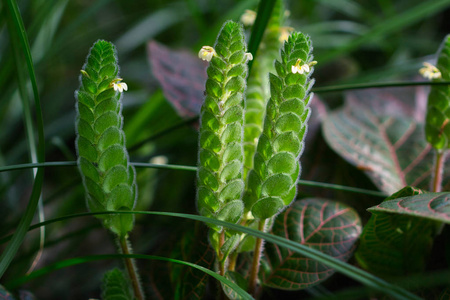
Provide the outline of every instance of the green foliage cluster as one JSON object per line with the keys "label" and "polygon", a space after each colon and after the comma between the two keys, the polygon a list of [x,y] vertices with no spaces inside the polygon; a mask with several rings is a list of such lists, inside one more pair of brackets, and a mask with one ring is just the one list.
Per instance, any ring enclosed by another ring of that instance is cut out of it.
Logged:
{"label": "green foliage cluster", "polygon": [[276,1],[272,14],[269,20],[259,49],[260,53],[257,60],[252,63],[252,71],[247,80],[247,88],[245,96],[246,109],[245,113],[244,136],[244,181],[247,181],[248,173],[253,167],[253,160],[258,140],[263,130],[264,118],[266,109],[266,105],[270,95],[268,76],[268,72],[273,72],[273,63],[279,54],[279,50],[282,45],[282,41],[280,41],[280,33],[282,28],[285,10],[282,1]]}
{"label": "green foliage cluster", "polygon": [[122,271],[118,269],[114,269],[105,273],[103,279],[102,296],[102,300],[114,300],[118,299],[125,300],[133,300],[134,298],[130,289],[130,285],[127,279]]}
{"label": "green foliage cluster", "polygon": [[[85,64],[81,73],[81,88],[76,92],[77,104],[77,136],[76,145],[78,153],[78,163],[86,190],[87,205],[91,211],[128,211],[134,208],[137,195],[134,167],[130,165],[127,151],[125,147],[125,136],[122,129],[121,100],[122,94],[112,86],[117,82],[119,69],[115,47],[109,42],[99,40],[93,46],[90,51]],[[103,220],[105,227],[122,237],[132,230],[134,217],[130,215],[106,215],[98,217]]]}
{"label": "green foliage cluster", "polygon": [[254,169],[249,173],[247,190],[244,199],[246,209],[252,213],[256,219],[265,219],[273,217],[293,201],[296,194],[296,185],[300,170],[299,157],[303,147],[303,140],[305,136],[310,111],[308,105],[312,95],[309,91],[313,83],[309,78],[310,73],[306,72],[302,74],[292,72],[292,68],[299,62],[309,64],[312,60],[312,47],[309,38],[301,33],[293,33],[285,44],[281,54],[281,61],[275,61],[275,67],[278,75],[270,74],[271,97],[267,105],[263,132],[259,138],[254,161]]}
{"label": "green foliage cluster", "polygon": [[[221,28],[205,78],[201,61],[181,52],[160,47],[156,58],[151,49],[152,72],[162,71],[162,90],[148,95],[148,66],[144,63],[143,44],[153,38],[177,40],[177,45],[192,43],[194,35],[212,39],[224,20],[234,19],[255,1],[226,0],[217,2],[166,0],[146,3],[100,0],[87,7],[75,1],[20,1],[27,22],[23,23],[15,0],[0,2],[0,29],[0,41],[10,40],[12,47],[0,47],[0,125],[5,129],[0,134],[0,164],[9,164],[0,168],[0,217],[3,221],[0,245],[7,245],[0,258],[0,299],[34,299],[30,292],[14,292],[29,280],[29,288],[38,295],[48,293],[38,276],[47,282],[60,282],[60,291],[51,291],[55,299],[65,298],[72,285],[99,276],[78,264],[100,265],[94,261],[123,258],[127,273],[115,268],[104,275],[102,299],[145,299],[144,295],[170,299],[202,299],[216,296],[237,299],[259,298],[263,293],[281,299],[279,292],[268,288],[294,291],[307,288],[315,295],[336,299],[373,298],[383,294],[396,299],[448,299],[450,273],[441,248],[449,236],[450,212],[450,193],[436,191],[450,189],[448,156],[449,140],[450,35],[445,38],[437,54],[437,68],[443,76],[433,79],[425,124],[410,101],[415,97],[422,105],[420,93],[411,95],[408,88],[396,94],[391,90],[369,90],[343,95],[345,106],[335,109],[337,94],[312,99],[312,94],[363,87],[354,83],[385,79],[420,68],[410,57],[423,56],[436,50],[438,41],[416,42],[425,36],[443,36],[427,18],[450,6],[450,0],[408,1],[380,1],[368,4],[358,0],[290,2],[295,26],[312,37],[320,67],[314,75],[323,85],[346,81],[349,85],[312,89],[312,48],[309,36],[295,31],[282,46],[280,39],[286,15],[282,0],[261,0],[248,47],[256,57],[249,72],[247,46],[242,25],[228,20]],[[124,63],[123,73],[132,86],[123,124],[121,86],[115,45],[99,39],[92,47],[81,72],[77,97],[76,144],[81,179],[59,167],[43,174],[44,169],[57,166],[73,167],[75,162],[43,162],[63,155],[67,161],[76,157],[66,145],[73,145],[73,93],[77,67],[72,64],[83,59],[85,50],[99,35],[114,41]],[[107,254],[114,245],[95,230],[101,226],[94,220],[71,219],[91,214],[65,215],[85,209],[83,193],[90,211],[116,236],[120,254]],[[200,113],[199,152],[195,155],[196,133],[182,118],[198,114],[206,80],[205,100]],[[320,284],[336,271],[366,286],[341,293],[341,283],[348,284],[347,278],[335,276],[333,285]],[[33,87],[39,143],[35,142],[32,112],[27,85],[27,70]],[[30,227],[44,185],[44,200],[39,208],[41,223],[45,212],[51,220]],[[125,147],[125,135],[134,160],[163,164],[132,163],[141,167],[167,169],[135,171]],[[34,271],[28,270],[39,248],[55,263],[42,260]],[[128,234],[135,226],[138,252],[161,255],[132,254]],[[31,177],[34,185],[25,213],[16,206],[29,190]],[[94,295],[90,284],[72,292],[80,298]],[[312,114],[321,110],[323,119],[312,118],[307,142],[305,138],[312,105]],[[26,231],[40,226],[40,244]],[[37,167],[39,172],[26,174],[5,171]],[[133,258],[142,266],[144,294]],[[194,197],[201,216],[165,211],[195,211]],[[27,143],[23,143],[20,122],[23,114]],[[77,13],[72,23],[63,18],[68,11]],[[140,189],[139,211],[135,211],[138,181]],[[181,171],[196,171],[198,191],[195,197],[194,174]],[[370,209],[380,195],[388,198]],[[215,286],[209,282],[210,275],[221,282]],[[357,266],[346,262],[355,254]],[[41,107],[45,113],[45,143]],[[350,186],[378,188],[375,192]],[[376,85],[413,85],[408,82]],[[303,168],[303,177],[313,181],[297,180]],[[136,213],[144,217],[134,224]],[[298,189],[299,183],[314,186]],[[55,96],[72,101],[54,101]],[[22,109],[15,101],[20,94]],[[307,156],[300,166],[299,155]],[[170,262],[159,266],[154,260]],[[19,165],[26,159],[32,164]],[[101,255],[85,255],[90,251]]]}
{"label": "green foliage cluster", "polygon": [[[245,88],[245,79],[247,75],[247,67],[246,46],[242,26],[234,22],[230,21],[225,23],[219,34],[214,48],[217,54],[212,57],[210,65],[207,70],[208,76],[206,83],[206,96],[201,112],[201,122],[199,144],[198,190],[198,208],[202,215],[233,223],[239,221],[243,213],[244,207],[241,197],[244,189],[243,174],[243,163],[242,130],[244,118],[244,102],[243,95]],[[213,227],[218,231],[222,229]]]}

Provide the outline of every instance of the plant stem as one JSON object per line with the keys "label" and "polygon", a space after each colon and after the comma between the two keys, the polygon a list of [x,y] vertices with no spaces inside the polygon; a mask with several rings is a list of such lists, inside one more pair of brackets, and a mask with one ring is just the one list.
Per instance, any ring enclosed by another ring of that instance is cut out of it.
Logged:
{"label": "plant stem", "polygon": [[[261,238],[257,238],[254,252],[253,257],[252,267],[250,271],[249,284],[249,291],[248,291],[251,295],[255,295],[256,291],[257,283],[257,279],[259,271],[261,254],[263,249],[263,241]],[[267,219],[264,219],[259,221],[259,225],[258,230],[264,232],[265,232],[266,223]]]}
{"label": "plant stem", "polygon": [[219,274],[222,276],[226,275],[225,274],[225,259],[224,255],[221,250],[221,249],[225,242],[225,230],[224,228],[220,234],[219,243],[218,255],[219,263]]}
{"label": "plant stem", "polygon": [[442,177],[445,158],[445,152],[443,151],[437,151],[436,154],[435,166],[433,184],[433,192],[441,192],[442,186]]}
{"label": "plant stem", "polygon": [[228,270],[231,271],[235,271],[236,264],[238,256],[238,254],[237,250],[231,254],[229,260]]}
{"label": "plant stem", "polygon": [[[125,258],[125,264],[127,271],[128,274],[131,281],[134,292],[134,294],[137,300],[143,300],[145,299],[142,288],[140,282],[136,267],[132,258]],[[131,248],[128,241],[126,235],[125,237],[121,237],[119,240],[120,248],[121,246],[122,253],[127,255],[132,254]]]}

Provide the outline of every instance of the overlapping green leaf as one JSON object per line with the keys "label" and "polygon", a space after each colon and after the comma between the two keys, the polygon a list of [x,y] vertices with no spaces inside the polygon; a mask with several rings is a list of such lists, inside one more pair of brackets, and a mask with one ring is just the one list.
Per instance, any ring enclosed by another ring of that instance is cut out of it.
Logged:
{"label": "overlapping green leaf", "polygon": [[[428,100],[428,105],[425,130],[426,128],[426,137],[428,142],[435,148],[441,150],[445,150],[449,148],[450,130],[450,85],[440,85],[438,86],[432,86],[430,92]],[[447,35],[444,40],[438,52],[437,67],[441,74],[441,78],[437,78],[433,81],[450,81],[450,35]]]}
{"label": "overlapping green leaf", "polygon": [[[353,209],[343,204],[328,200],[316,198],[308,198],[294,203],[288,210],[277,217],[273,229],[273,234],[281,236],[290,240],[317,250],[344,261],[348,260],[355,248],[355,243],[361,232],[361,225],[359,217]],[[296,290],[301,289],[317,284],[335,273],[333,269],[319,262],[306,257],[296,252],[269,243],[266,247],[267,260],[270,267],[270,272],[262,273],[264,285],[277,288]]]}
{"label": "overlapping green leaf", "polygon": [[103,280],[102,295],[102,300],[114,300],[118,299],[125,300],[133,300],[132,293],[130,289],[130,285],[122,271],[118,269],[114,269],[105,273]]}
{"label": "overlapping green leaf", "polygon": [[[339,154],[349,162],[365,172],[379,189],[389,194],[393,193],[408,185],[415,186],[425,189],[429,189],[434,157],[431,146],[427,144],[424,138],[423,125],[419,120],[423,117],[423,109],[419,117],[420,111],[414,110],[409,97],[409,103],[401,100],[389,92],[362,91],[347,94],[346,103],[344,107],[331,113],[325,120],[322,127],[327,143]],[[443,181],[444,190],[450,186],[450,181],[447,176]],[[401,89],[404,95],[409,95],[408,90]],[[449,170],[448,164],[445,169]]]}
{"label": "overlapping green leaf", "polygon": [[[122,127],[121,102],[123,87],[127,88],[126,83],[119,83],[122,79],[118,78],[119,66],[115,46],[107,41],[99,40],[91,48],[80,76],[80,89],[76,91],[77,105],[77,115],[76,122],[77,134],[76,145],[80,172],[85,186],[87,203],[90,210],[96,211],[105,209],[113,211],[133,209],[137,196],[136,176],[134,167],[130,165]],[[134,217],[109,216],[103,219],[104,226],[120,236],[125,236],[133,227]]]}
{"label": "overlapping green leaf", "polygon": [[[402,276],[422,271],[424,269],[427,257],[432,245],[437,225],[436,221],[409,215],[372,210],[373,214],[364,228],[355,257],[361,266],[371,272],[383,277]],[[411,188],[413,187],[406,187],[385,200],[379,207],[389,202],[398,203],[398,199],[409,199],[417,197],[427,197],[431,194],[424,194],[422,190]]]}

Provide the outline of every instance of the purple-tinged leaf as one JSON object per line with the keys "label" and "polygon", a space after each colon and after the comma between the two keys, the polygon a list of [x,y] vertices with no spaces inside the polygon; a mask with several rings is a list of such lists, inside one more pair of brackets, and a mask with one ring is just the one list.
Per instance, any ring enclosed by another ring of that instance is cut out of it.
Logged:
{"label": "purple-tinged leaf", "polygon": [[25,290],[21,290],[20,292],[19,290],[19,296],[20,300],[36,300],[36,297],[30,292]]}
{"label": "purple-tinged leaf", "polygon": [[152,71],[162,87],[165,96],[173,106],[181,117],[186,118],[190,118],[199,114],[204,97],[205,84],[207,77],[206,71],[207,63],[190,53],[183,50],[178,51],[172,50],[154,41],[148,42],[148,54],[150,63],[152,67]]}
{"label": "purple-tinged leaf", "polygon": [[[328,200],[316,198],[308,198],[296,202],[283,213],[276,218],[272,231],[274,234],[302,244],[344,261],[350,258],[355,247],[355,243],[361,232],[361,224],[358,214],[350,207],[340,203]],[[269,267],[267,272],[262,272],[262,281],[264,285],[276,288],[294,290],[306,288],[319,283],[333,274],[334,270],[318,262],[291,251],[269,243],[266,247],[266,257]]]}
{"label": "purple-tinged leaf", "polygon": [[5,289],[1,284],[0,287],[0,300],[15,300],[15,299],[12,294]]}
{"label": "purple-tinged leaf", "polygon": [[[355,256],[361,267],[381,277],[390,278],[394,276],[402,276],[423,271],[431,248],[437,227],[437,222],[432,220],[403,214],[391,213],[387,213],[383,211],[371,211],[374,213],[364,228],[363,232],[360,237],[360,242],[357,250]],[[385,200],[381,205],[388,202],[396,202],[397,200],[430,195],[425,193],[421,190],[410,187],[406,187]]]}
{"label": "purple-tinged leaf", "polygon": [[394,200],[385,201],[378,205],[367,209],[372,213],[376,212],[393,213],[423,218],[450,224],[450,192],[443,192],[441,193],[428,193],[407,197],[398,198]]}
{"label": "purple-tinged leaf", "polygon": [[[413,103],[408,104],[389,93],[367,91],[348,93],[345,107],[330,113],[323,123],[322,127],[327,143],[339,154],[349,162],[365,172],[379,189],[389,194],[393,193],[408,185],[415,186],[425,189],[429,189],[432,175],[434,154],[431,147],[424,139],[423,124],[416,121],[423,119],[415,108]],[[450,187],[450,181],[448,177],[443,180],[444,189]],[[450,170],[449,165],[446,170]]]}

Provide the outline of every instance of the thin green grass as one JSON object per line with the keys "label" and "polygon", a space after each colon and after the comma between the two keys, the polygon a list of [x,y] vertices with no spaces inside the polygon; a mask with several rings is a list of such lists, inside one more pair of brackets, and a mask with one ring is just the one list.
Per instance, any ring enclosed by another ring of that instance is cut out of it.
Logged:
{"label": "thin green grass", "polygon": [[[302,180],[298,180],[298,184],[302,185],[318,187],[328,189],[344,191],[375,196],[380,197],[384,197],[388,196],[382,192],[358,188],[350,187],[342,185],[318,182],[314,181]],[[76,161],[72,161],[70,162],[57,162],[33,163],[14,165],[0,167],[0,173],[2,172],[25,169],[33,168],[54,167],[72,167],[77,165]],[[183,171],[187,171],[196,172],[198,167],[192,166],[177,165],[165,164],[141,163],[138,162],[134,162],[130,163],[137,168],[144,168],[163,169]]]}
{"label": "thin green grass", "polygon": [[[395,285],[389,283],[377,277],[354,266],[325,254],[319,251],[278,236],[266,233],[236,224],[226,222],[201,216],[177,213],[140,211],[134,211],[130,212],[123,211],[119,212],[103,212],[75,214],[57,218],[38,224],[32,226],[29,230],[53,223],[69,219],[95,215],[110,214],[138,214],[181,218],[210,223],[257,237],[273,243],[321,263],[369,287],[398,299],[421,299],[421,298]],[[26,279],[28,276],[14,279],[4,285],[10,287],[15,287],[27,281]]]}
{"label": "thin green grass", "polygon": [[[23,22],[16,2],[12,0],[7,0],[7,4],[10,16],[12,19],[19,38],[22,49],[26,60],[28,72],[31,82],[34,97],[36,113],[36,119],[38,135],[37,159],[41,164],[45,159],[44,126],[38,89],[28,40]],[[19,224],[15,233],[10,242],[0,256],[0,278],[1,278],[12,261],[24,239],[28,228],[34,216],[39,202],[44,176],[44,169],[40,168],[36,174],[30,199],[25,212]]]}
{"label": "thin green grass", "polygon": [[450,0],[434,0],[432,1],[426,1],[404,11],[393,15],[386,19],[381,21],[366,33],[365,35],[358,37],[341,47],[331,51],[319,57],[319,63],[326,63],[345,53],[350,53],[359,47],[367,43],[377,41],[386,36],[398,31],[407,26],[415,23],[425,18],[442,11],[450,5]]}

